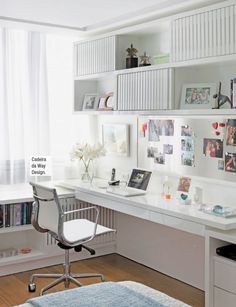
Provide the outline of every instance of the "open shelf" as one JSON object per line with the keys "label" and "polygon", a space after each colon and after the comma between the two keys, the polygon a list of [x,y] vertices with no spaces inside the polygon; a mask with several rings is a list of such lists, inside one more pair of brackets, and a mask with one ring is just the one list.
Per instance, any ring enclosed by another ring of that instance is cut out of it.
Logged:
{"label": "open shelf", "polygon": [[44,255],[44,253],[38,250],[33,250],[29,253],[25,254],[20,253],[17,255],[8,257],[0,258],[0,266],[8,265],[18,263],[20,263],[35,259],[40,258]]}
{"label": "open shelf", "polygon": [[0,234],[15,232],[22,231],[26,231],[34,229],[32,228],[34,227],[30,224],[26,225],[13,226],[0,228]]}

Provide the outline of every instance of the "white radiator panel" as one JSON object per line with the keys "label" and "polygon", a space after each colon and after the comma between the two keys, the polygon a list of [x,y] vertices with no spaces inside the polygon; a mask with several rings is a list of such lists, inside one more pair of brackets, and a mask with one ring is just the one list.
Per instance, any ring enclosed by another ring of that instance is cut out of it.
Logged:
{"label": "white radiator panel", "polygon": [[[115,216],[114,211],[106,208],[100,207],[99,208],[100,212],[99,216],[98,223],[104,226],[106,226],[110,228],[115,229]],[[91,204],[79,201],[74,198],[68,198],[66,199],[60,199],[60,201],[65,211],[68,211],[92,206]],[[95,221],[96,215],[96,211],[94,210],[87,210],[89,211],[85,211],[74,213],[67,219],[85,218],[91,221]],[[115,233],[109,233],[98,236],[91,241],[91,243],[96,244],[104,244],[112,242],[116,241],[115,240]],[[58,242],[53,238],[48,233],[45,235],[46,245],[49,247],[54,245]]]}
{"label": "white radiator panel", "polygon": [[172,42],[171,46],[172,61],[175,62],[221,55],[227,55],[236,53],[236,5],[231,5],[219,8],[179,18],[172,22]]}
{"label": "white radiator panel", "polygon": [[91,74],[106,72],[115,70],[115,43],[116,39],[114,35],[109,37],[104,38],[83,42],[75,44],[75,62],[77,67],[75,73],[76,77]]}
{"label": "white radiator panel", "polygon": [[122,74],[118,75],[118,95],[117,99],[118,103],[118,110],[149,110],[168,109],[172,109],[172,103],[171,99],[170,92],[172,85],[172,69],[152,69],[154,70],[141,71],[130,73]]}

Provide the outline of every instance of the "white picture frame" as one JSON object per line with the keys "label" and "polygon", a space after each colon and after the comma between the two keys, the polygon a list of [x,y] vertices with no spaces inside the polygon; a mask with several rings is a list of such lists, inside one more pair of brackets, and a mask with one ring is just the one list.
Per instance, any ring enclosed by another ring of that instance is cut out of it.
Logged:
{"label": "white picture frame", "polygon": [[210,109],[214,107],[215,105],[213,96],[216,92],[216,84],[214,83],[194,83],[190,84],[183,84],[182,89],[180,107],[180,109]]}
{"label": "white picture frame", "polygon": [[116,156],[125,157],[129,156],[130,152],[129,135],[129,125],[127,124],[103,124],[102,127],[102,143],[106,150],[106,154]]}
{"label": "white picture frame", "polygon": [[99,101],[100,98],[98,94],[85,94],[84,97],[82,109],[84,111],[93,111],[98,109],[98,105]]}

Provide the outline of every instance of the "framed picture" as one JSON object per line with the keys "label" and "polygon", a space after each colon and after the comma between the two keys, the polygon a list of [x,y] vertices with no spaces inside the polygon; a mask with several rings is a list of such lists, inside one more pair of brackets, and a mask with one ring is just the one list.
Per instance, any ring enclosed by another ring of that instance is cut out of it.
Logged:
{"label": "framed picture", "polygon": [[83,108],[81,109],[89,111],[89,110],[93,111],[91,110],[97,110],[99,101],[99,96],[96,94],[85,94],[84,97],[83,104]]}
{"label": "framed picture", "polygon": [[103,124],[102,128],[103,140],[103,144],[108,154],[119,156],[128,156],[129,154],[129,125],[125,124]]}
{"label": "framed picture", "polygon": [[184,84],[182,88],[182,92],[181,99],[180,108],[183,109],[210,109],[215,106],[214,105],[214,101],[213,96],[216,92],[216,84],[212,83],[200,83],[196,84]]}
{"label": "framed picture", "polygon": [[113,110],[114,108],[114,101],[113,97],[114,93],[113,92],[109,92],[111,93],[108,93],[100,98],[98,108],[100,110]]}

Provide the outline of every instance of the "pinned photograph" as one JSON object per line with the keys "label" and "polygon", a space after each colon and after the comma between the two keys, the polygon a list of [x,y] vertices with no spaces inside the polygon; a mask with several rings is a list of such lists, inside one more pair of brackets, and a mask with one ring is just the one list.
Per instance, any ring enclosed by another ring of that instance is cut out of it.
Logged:
{"label": "pinned photograph", "polygon": [[191,178],[187,177],[180,177],[179,181],[178,188],[177,190],[179,191],[188,193],[190,188],[191,180]]}
{"label": "pinned photograph", "polygon": [[164,154],[167,154],[172,155],[173,153],[173,145],[169,144],[164,144],[163,147]]}
{"label": "pinned photograph", "polygon": [[224,170],[224,160],[218,160],[218,170]]}
{"label": "pinned photograph", "polygon": [[165,163],[165,155],[162,153],[158,153],[157,156],[154,157],[154,163],[159,164],[160,164],[164,165]]}
{"label": "pinned photograph", "polygon": [[160,136],[173,136],[174,134],[174,120],[149,120],[149,141],[156,142],[157,142],[160,140]]}
{"label": "pinned photograph", "polygon": [[225,171],[230,172],[236,173],[236,153],[225,153]]}
{"label": "pinned photograph", "polygon": [[164,136],[173,136],[174,134],[174,120],[162,120],[160,121],[161,123],[161,135]]}
{"label": "pinned photograph", "polygon": [[226,126],[226,145],[236,146],[236,119],[228,119]]}
{"label": "pinned photograph", "polygon": [[181,150],[183,151],[187,151],[189,152],[194,151],[194,146],[193,139],[190,137],[182,139],[181,140]]}
{"label": "pinned photograph", "polygon": [[192,135],[192,131],[190,127],[191,126],[185,125],[183,126],[181,126],[181,136],[187,136],[191,137]]}
{"label": "pinned photograph", "polygon": [[157,147],[153,147],[151,146],[147,148],[147,157],[150,158],[154,158],[158,153],[158,148]]}
{"label": "pinned photograph", "polygon": [[149,120],[148,128],[149,130],[149,141],[152,142],[158,142],[160,141],[160,137],[159,136],[161,135],[160,120]]}
{"label": "pinned photograph", "polygon": [[219,139],[215,139],[205,138],[203,140],[203,154],[207,157],[219,158],[223,158],[223,141]]}
{"label": "pinned photograph", "polygon": [[195,159],[194,154],[193,152],[182,152],[181,157],[181,164],[187,166],[194,166]]}

